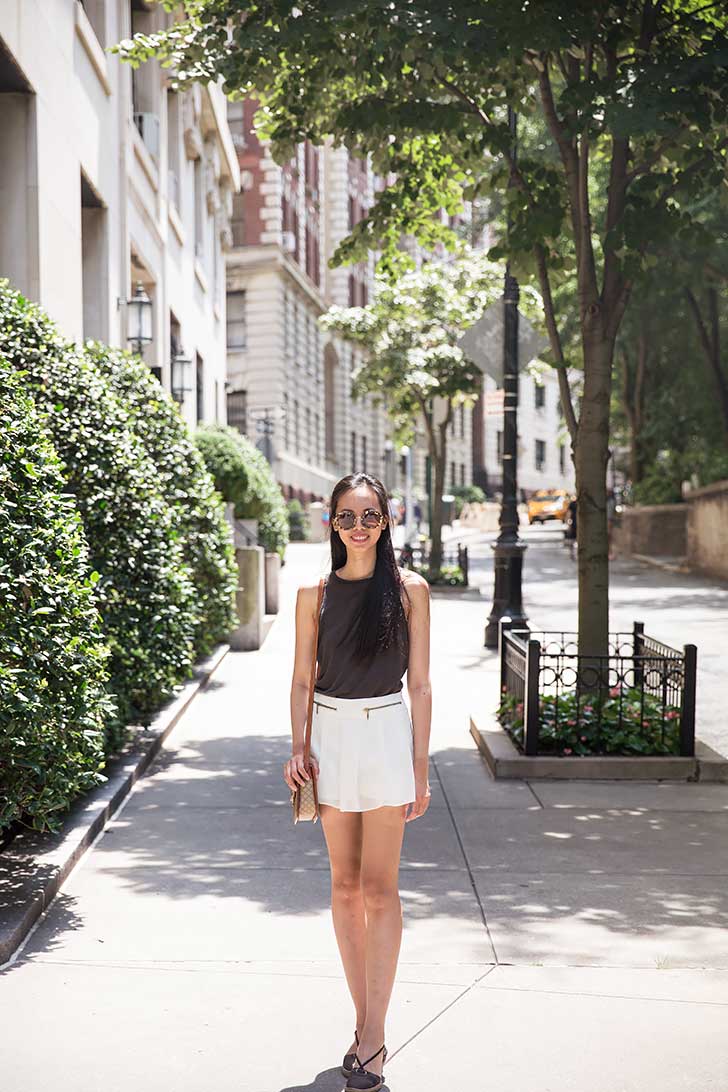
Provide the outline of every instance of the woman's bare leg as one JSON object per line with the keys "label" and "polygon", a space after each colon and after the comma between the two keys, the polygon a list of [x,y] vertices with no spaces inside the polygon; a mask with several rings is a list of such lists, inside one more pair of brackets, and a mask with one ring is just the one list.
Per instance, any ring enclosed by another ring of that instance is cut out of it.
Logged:
{"label": "woman's bare leg", "polygon": [[[366,1020],[367,1003],[366,956],[366,921],[361,879],[362,841],[362,812],[344,812],[330,805],[320,804],[320,814],[331,865],[331,900],[334,929],[348,985],[355,1006],[356,1023],[360,1036]],[[358,1049],[353,1039],[346,1053]]]}
{"label": "woman's bare leg", "polygon": [[[405,819],[406,805],[384,806],[361,813],[363,822],[362,843],[361,878],[366,916],[366,974],[367,988],[366,1021],[361,1031],[358,1055],[362,1063],[385,1043],[385,1019],[394,983],[402,937],[402,910],[398,887],[399,866]],[[381,1052],[366,1068],[381,1075],[383,1064]]]}

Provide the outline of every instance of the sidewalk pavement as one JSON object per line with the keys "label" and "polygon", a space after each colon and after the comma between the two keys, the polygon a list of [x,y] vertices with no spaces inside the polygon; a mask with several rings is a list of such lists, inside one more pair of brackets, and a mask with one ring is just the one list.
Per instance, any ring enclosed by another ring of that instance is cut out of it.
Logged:
{"label": "sidewalk pavement", "polygon": [[[496,656],[482,648],[483,603],[432,598],[432,677],[434,694],[429,811],[406,827],[400,873],[405,933],[387,1029],[386,1090],[508,1092],[725,1092],[728,1079],[728,785],[493,783],[467,731],[474,701],[489,701]],[[328,863],[321,824],[293,826],[281,767],[289,751],[289,695],[296,588],[325,572],[326,547],[292,545],[284,568],[280,613],[261,651],[230,655],[168,739],[159,758],[73,873],[13,963],[0,976],[3,1006],[0,1069],[4,1092],[213,1092],[340,1092],[346,1082],[337,1069],[353,1032],[352,1010],[330,922]]]}

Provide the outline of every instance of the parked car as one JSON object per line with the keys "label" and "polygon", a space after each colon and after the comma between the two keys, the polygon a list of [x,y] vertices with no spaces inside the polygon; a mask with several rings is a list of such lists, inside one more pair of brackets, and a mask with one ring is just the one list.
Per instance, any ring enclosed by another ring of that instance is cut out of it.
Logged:
{"label": "parked car", "polygon": [[548,520],[556,519],[566,523],[571,496],[566,490],[543,490],[534,494],[528,501],[528,514],[529,524],[541,524]]}

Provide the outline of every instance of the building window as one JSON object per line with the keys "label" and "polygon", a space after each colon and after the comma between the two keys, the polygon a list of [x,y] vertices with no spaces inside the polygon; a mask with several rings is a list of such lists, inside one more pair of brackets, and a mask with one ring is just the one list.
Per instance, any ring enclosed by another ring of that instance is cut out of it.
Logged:
{"label": "building window", "polygon": [[92,27],[98,41],[101,46],[106,46],[105,8],[106,0],[81,0],[81,4]]}
{"label": "building window", "polygon": [[535,466],[538,471],[542,471],[545,469],[546,457],[546,445],[544,441],[536,439],[535,444]]}
{"label": "building window", "polygon": [[294,400],[294,451],[297,455],[300,450],[300,426],[299,405],[298,400]]}
{"label": "building window", "polygon": [[287,392],[284,392],[283,400],[283,432],[284,446],[287,450],[289,443],[289,397]]}
{"label": "building window", "polygon": [[535,381],[535,409],[541,409],[545,407],[545,386],[537,381]]}
{"label": "building window", "polygon": [[233,206],[231,222],[232,238],[232,245],[235,247],[245,246],[245,193],[241,192],[233,194]]}
{"label": "building window", "polygon": [[244,349],[246,345],[246,294],[244,290],[227,292],[227,314],[226,318],[227,338],[227,348],[234,350]]}
{"label": "building window", "polygon": [[[149,61],[132,70],[132,103],[133,121],[148,151],[155,159],[159,159],[159,67],[158,62]],[[154,33],[153,15],[147,9],[141,0],[131,0],[131,27],[132,35]]]}
{"label": "building window", "polygon": [[351,472],[355,473],[357,469],[356,460],[356,435],[355,431],[351,431]]}
{"label": "building window", "polygon": [[310,461],[312,456],[311,433],[311,412],[309,407],[306,407],[305,412],[305,455]]}
{"label": "building window", "polygon": [[460,485],[463,486],[465,485],[465,464],[461,462],[460,467]]}
{"label": "building window", "polygon": [[499,464],[502,464],[504,451],[503,435],[503,431],[497,431],[497,460]]}
{"label": "building window", "polygon": [[456,484],[456,463],[453,461],[451,461],[450,468],[450,484],[451,488],[454,488]]}
{"label": "building window", "polygon": [[335,454],[334,422],[335,418],[335,360],[333,356],[333,349],[325,356],[324,369],[324,389],[325,421],[324,425],[325,437],[325,456],[334,460]]}
{"label": "building window", "polygon": [[244,390],[229,392],[227,396],[227,422],[229,426],[235,429],[243,435],[247,435],[247,392]]}
{"label": "building window", "polygon": [[361,467],[362,471],[367,471],[367,437],[365,433],[361,439],[361,455],[362,463]]}
{"label": "building window", "polygon": [[179,211],[181,207],[180,176],[180,158],[181,136],[180,113],[180,101],[178,93],[168,89],[166,98],[167,106],[167,147],[168,169],[168,203]]}
{"label": "building window", "polygon": [[460,438],[464,438],[465,432],[465,406],[462,402],[459,407],[459,434]]}
{"label": "building window", "polygon": [[561,444],[559,447],[559,470],[561,475],[565,475],[565,445]]}
{"label": "building window", "polygon": [[199,353],[196,353],[196,420],[198,423],[202,421],[204,416],[204,387],[205,383],[204,366],[204,362]]}
{"label": "building window", "polygon": [[82,173],[80,178],[81,204],[82,282],[83,306],[83,337],[106,340],[108,333],[108,264],[107,241],[107,211],[98,195]]}
{"label": "building window", "polygon": [[194,235],[195,257],[201,261],[204,256],[204,197],[203,160],[199,158],[194,161]]}

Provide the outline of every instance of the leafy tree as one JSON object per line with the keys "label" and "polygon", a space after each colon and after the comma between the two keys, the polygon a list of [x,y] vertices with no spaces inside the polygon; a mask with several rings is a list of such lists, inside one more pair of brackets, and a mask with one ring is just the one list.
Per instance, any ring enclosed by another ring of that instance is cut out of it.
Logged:
{"label": "leafy tree", "polygon": [[282,560],[289,537],[288,513],[281,490],[264,455],[248,438],[229,426],[215,425],[204,425],[199,427],[195,435],[195,440],[216,487],[225,500],[234,504],[234,514],[237,519],[254,519],[258,521],[258,541],[268,552],[278,552]]}
{"label": "leafy tree", "polygon": [[0,406],[0,832],[13,825],[28,825],[38,830],[55,830],[73,798],[103,782],[105,726],[114,708],[106,692],[108,655],[93,590],[99,574],[91,571],[88,548],[73,497],[67,493],[62,466],[34,403],[25,390],[25,377],[0,358],[0,385],[4,394]]}
{"label": "leafy tree", "polygon": [[[563,410],[574,448],[578,496],[580,648],[587,655],[607,652],[608,616],[606,472],[614,347],[630,292],[667,238],[675,237],[689,250],[701,232],[690,203],[724,183],[728,142],[728,16],[723,5],[692,0],[629,0],[596,6],[588,0],[547,0],[525,5],[506,0],[361,0],[357,4],[333,5],[326,0],[195,0],[185,19],[165,32],[121,44],[118,51],[136,64],[155,54],[175,67],[179,83],[222,78],[229,93],[258,95],[262,129],[280,162],[305,138],[320,143],[328,138],[370,155],[376,172],[387,182],[367,215],[338,249],[336,260],[356,260],[370,249],[380,249],[390,269],[407,261],[399,246],[402,234],[413,234],[425,248],[454,241],[438,212],[456,213],[465,199],[491,189],[505,201],[511,229],[492,256],[509,256],[515,273],[535,278],[541,290],[552,361],[558,371]],[[575,269],[583,391],[578,415],[571,398],[555,288],[571,266]],[[531,121],[542,138],[516,159],[515,135],[506,115],[509,106]],[[599,208],[592,207],[590,183],[596,172],[607,178]]]}
{"label": "leafy tree", "polygon": [[319,324],[366,349],[366,357],[352,377],[352,393],[355,398],[368,393],[384,405],[393,422],[398,443],[413,443],[415,419],[423,419],[434,473],[431,539],[430,570],[437,573],[442,565],[442,530],[447,454],[447,434],[456,404],[463,402],[472,405],[480,389],[482,373],[456,344],[463,334],[502,293],[503,276],[501,268],[480,255],[467,254],[451,262],[433,261],[392,281],[381,275],[377,277],[372,303],[360,308],[331,307]]}

